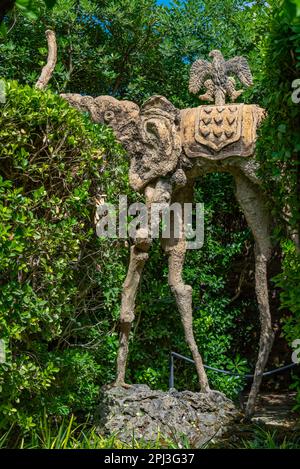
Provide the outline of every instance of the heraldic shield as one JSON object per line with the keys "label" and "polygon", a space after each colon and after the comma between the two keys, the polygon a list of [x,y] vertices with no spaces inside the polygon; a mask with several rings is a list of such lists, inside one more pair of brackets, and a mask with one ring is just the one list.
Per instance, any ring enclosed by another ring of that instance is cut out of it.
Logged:
{"label": "heraldic shield", "polygon": [[212,160],[218,160],[238,155],[246,157],[252,155],[254,150],[254,145],[256,140],[257,106],[242,104],[226,104],[228,105],[218,106],[212,105],[183,110],[181,114],[182,129],[181,136],[185,153],[189,157],[203,157]]}
{"label": "heraldic shield", "polygon": [[242,117],[243,105],[228,105],[226,106],[201,106],[198,110],[195,122],[195,140],[201,144],[205,145],[218,152],[223,148],[239,140],[241,136]]}

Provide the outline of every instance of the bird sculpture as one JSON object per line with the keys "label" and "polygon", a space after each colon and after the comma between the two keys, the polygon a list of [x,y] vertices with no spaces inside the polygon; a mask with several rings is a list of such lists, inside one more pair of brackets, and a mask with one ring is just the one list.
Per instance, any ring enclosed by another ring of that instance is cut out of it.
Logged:
{"label": "bird sculpture", "polygon": [[243,92],[243,90],[236,90],[236,84],[235,80],[231,75],[236,75],[242,84],[247,87],[253,85],[252,75],[247,61],[243,56],[238,56],[226,61],[219,50],[212,50],[208,56],[212,58],[212,62],[200,59],[196,60],[191,67],[189,85],[189,91],[193,94],[197,94],[204,86],[206,93],[198,97],[204,101],[214,102],[214,104],[220,106],[225,105],[226,101],[228,95],[233,103]]}

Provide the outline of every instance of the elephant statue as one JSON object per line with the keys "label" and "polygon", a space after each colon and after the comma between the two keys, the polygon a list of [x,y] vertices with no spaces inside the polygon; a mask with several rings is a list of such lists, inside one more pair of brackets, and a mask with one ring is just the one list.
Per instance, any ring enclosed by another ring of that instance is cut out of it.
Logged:
{"label": "elephant statue", "polygon": [[[271,254],[270,232],[271,220],[265,197],[256,174],[258,163],[255,159],[255,144],[257,136],[257,130],[266,112],[258,106],[232,102],[227,104],[220,99],[226,95],[226,89],[222,92],[218,90],[218,104],[202,105],[191,109],[178,110],[164,96],[152,96],[141,107],[130,101],[118,100],[110,96],[89,97],[76,94],[63,94],[62,97],[79,110],[88,112],[94,122],[107,124],[113,129],[117,139],[127,151],[130,157],[129,183],[135,191],[144,193],[148,210],[154,202],[169,205],[175,202],[181,204],[184,216],[184,203],[193,201],[193,186],[196,179],[210,172],[227,172],[233,175],[236,186],[236,197],[255,239],[255,286],[260,316],[261,330],[258,356],[252,385],[246,408],[246,415],[250,416],[253,412],[263,373],[274,339],[268,298],[267,263]],[[186,338],[196,366],[201,392],[211,392],[201,356],[194,337],[192,323],[192,288],[184,283],[182,272],[186,249],[186,238],[171,233],[170,238],[162,240],[162,245],[168,256],[169,271],[168,280],[179,310]],[[123,285],[120,324],[120,343],[117,362],[117,377],[114,385],[126,386],[125,377],[129,334],[134,316],[136,296],[144,265],[148,258],[151,239],[141,233],[136,237],[132,246],[127,276]],[[228,83],[228,87],[235,99],[240,92],[234,94]]]}

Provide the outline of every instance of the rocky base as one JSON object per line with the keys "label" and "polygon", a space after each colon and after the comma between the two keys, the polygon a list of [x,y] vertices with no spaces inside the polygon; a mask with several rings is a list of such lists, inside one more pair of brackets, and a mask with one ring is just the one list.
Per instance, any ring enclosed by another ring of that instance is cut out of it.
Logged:
{"label": "rocky base", "polygon": [[187,391],[179,392],[174,389],[167,392],[152,390],[147,385],[134,385],[128,389],[117,387],[102,390],[100,405],[96,417],[99,433],[107,435],[115,434],[122,442],[131,443],[133,438],[137,440],[141,439],[147,442],[155,442],[158,437],[161,442],[171,439],[179,444],[188,441],[193,448],[201,447],[213,439],[214,441],[226,431],[226,427],[237,419],[239,414],[233,403],[221,393],[216,391],[206,394]]}

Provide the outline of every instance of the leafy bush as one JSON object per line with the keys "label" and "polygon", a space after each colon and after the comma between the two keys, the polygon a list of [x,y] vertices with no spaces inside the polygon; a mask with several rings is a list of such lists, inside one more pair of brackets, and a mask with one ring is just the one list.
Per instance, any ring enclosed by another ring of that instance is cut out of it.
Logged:
{"label": "leafy bush", "polygon": [[14,425],[0,436],[0,449],[10,448],[19,449],[208,449],[234,449],[238,448],[247,449],[300,449],[300,436],[298,431],[289,431],[271,430],[263,425],[252,424],[244,425],[235,429],[231,428],[230,434],[225,435],[217,442],[212,439],[200,447],[188,441],[185,435],[173,433],[172,437],[161,434],[157,435],[156,441],[150,442],[143,440],[137,440],[132,434],[132,440],[129,444],[121,441],[117,433],[108,437],[100,434],[96,427],[86,422],[78,423],[74,415],[62,419],[60,423],[50,421],[46,412],[38,421],[36,427],[30,429],[25,436],[16,436],[14,432]]}
{"label": "leafy bush", "polygon": [[281,449],[285,450],[290,449],[300,449],[300,435],[298,431],[290,432],[281,432],[276,429],[272,430],[257,425],[257,426],[253,428],[252,434],[253,435],[246,440],[243,438],[237,447],[247,449]]}
{"label": "leafy bush", "polygon": [[[281,272],[274,279],[276,286],[280,288],[280,299],[283,312],[283,335],[291,346],[294,339],[300,339],[300,261],[299,257],[300,241],[300,141],[300,106],[292,101],[292,82],[300,76],[300,12],[296,7],[297,1],[285,0],[273,8],[273,18],[270,25],[270,33],[262,43],[260,47],[264,62],[258,88],[260,92],[264,107],[268,110],[268,116],[263,125],[258,145],[257,155],[261,165],[260,175],[264,188],[270,197],[272,214],[276,223],[274,237],[280,242],[282,247]],[[298,401],[300,404],[300,384],[299,373],[295,372],[294,377],[294,386],[298,394]]]}
{"label": "leafy bush", "polygon": [[[122,277],[125,271],[126,250],[121,246],[114,261],[120,262],[111,273],[107,262],[114,249],[113,243],[105,252],[93,229],[94,196],[98,189],[106,192],[112,201],[117,191],[113,177],[118,177],[118,190],[126,191],[127,183],[126,172],[122,169],[127,163],[110,130],[93,124],[89,120],[50,92],[41,92],[9,82],[7,86],[7,101],[0,109],[1,174],[0,185],[0,211],[1,271],[0,322],[1,338],[5,340],[7,361],[0,365],[1,402],[0,411],[2,428],[15,421],[24,428],[29,428],[44,405],[51,413],[63,415],[75,410],[85,413],[90,410],[95,401],[100,383],[111,379],[117,336],[110,331],[118,309],[117,305]],[[107,166],[120,158],[122,162],[108,173]],[[93,348],[86,348],[87,343],[93,344]],[[97,349],[101,342],[101,354]]]}
{"label": "leafy bush", "polygon": [[126,443],[120,440],[117,433],[108,437],[100,434],[96,427],[86,423],[78,423],[73,414],[68,418],[63,418],[61,422],[57,423],[50,421],[48,415],[44,414],[37,423],[36,428],[31,428],[28,432],[25,437],[21,437],[15,438],[13,426],[7,431],[0,436],[0,449],[8,448],[21,449],[158,449],[165,448],[163,449],[191,448],[190,444],[184,435],[164,436],[162,433],[157,435],[156,441],[151,442],[143,440],[137,440],[134,436],[133,431],[131,443]]}
{"label": "leafy bush", "polygon": [[[297,252],[295,244],[289,240],[283,243],[283,252],[284,256],[282,264],[282,272],[273,279],[278,287],[281,288],[281,293],[280,297],[281,301],[281,308],[290,314],[285,313],[282,319],[283,326],[282,327],[284,336],[289,344],[292,345],[294,341],[300,338],[300,254]],[[293,383],[291,387],[297,391],[295,410],[300,411],[300,378],[299,373],[295,372],[293,375]]]}

